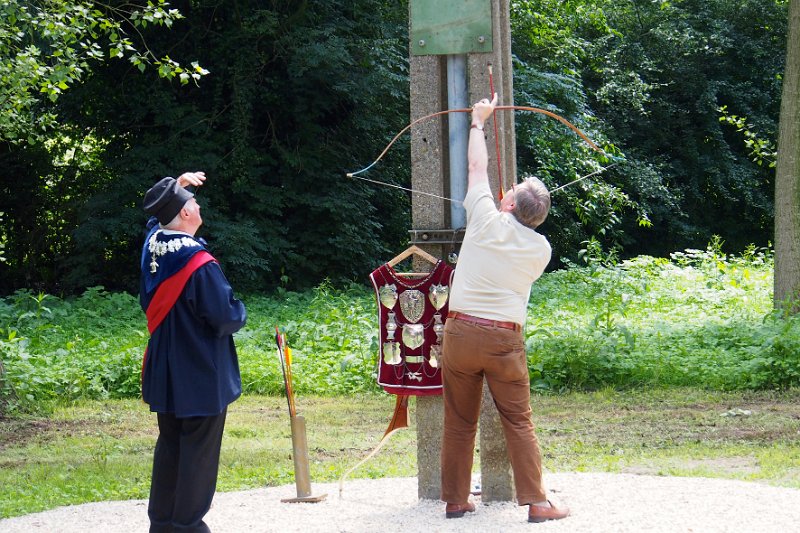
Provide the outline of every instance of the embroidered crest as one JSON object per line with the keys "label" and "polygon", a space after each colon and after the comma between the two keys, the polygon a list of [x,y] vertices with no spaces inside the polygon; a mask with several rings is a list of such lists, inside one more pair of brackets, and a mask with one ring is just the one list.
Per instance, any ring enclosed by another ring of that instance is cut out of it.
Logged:
{"label": "embroidered crest", "polygon": [[201,245],[193,239],[187,236],[181,237],[177,237],[168,241],[158,241],[156,236],[163,231],[159,229],[153,233],[148,242],[148,249],[151,254],[150,271],[154,275],[157,271],[158,265],[157,258],[171,252],[175,252],[184,247],[200,247]]}

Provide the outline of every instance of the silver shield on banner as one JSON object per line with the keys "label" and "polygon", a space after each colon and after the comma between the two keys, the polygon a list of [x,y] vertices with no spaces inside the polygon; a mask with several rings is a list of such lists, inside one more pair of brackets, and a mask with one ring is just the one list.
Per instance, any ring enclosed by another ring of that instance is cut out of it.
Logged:
{"label": "silver shield on banner", "polygon": [[398,342],[385,342],[383,345],[384,359],[384,363],[391,365],[396,365],[401,363],[400,351],[400,347]]}
{"label": "silver shield on banner", "polygon": [[435,284],[430,287],[429,293],[429,297],[430,301],[433,306],[437,311],[443,308],[447,301],[449,294],[449,286],[440,284]]}
{"label": "silver shield on banner", "polygon": [[437,344],[432,344],[430,351],[430,357],[428,363],[433,368],[438,368],[439,364],[439,359],[441,356],[441,346]]}
{"label": "silver shield on banner", "polygon": [[387,284],[382,286],[378,289],[380,302],[388,309],[392,309],[397,301],[398,297],[396,284]]}
{"label": "silver shield on banner", "polygon": [[418,322],[422,317],[424,313],[425,297],[421,291],[417,290],[406,290],[399,295],[400,307],[403,315],[412,323]]}
{"label": "silver shield on banner", "polygon": [[411,350],[418,348],[424,344],[424,326],[421,324],[405,324],[403,327],[402,337],[403,343]]}

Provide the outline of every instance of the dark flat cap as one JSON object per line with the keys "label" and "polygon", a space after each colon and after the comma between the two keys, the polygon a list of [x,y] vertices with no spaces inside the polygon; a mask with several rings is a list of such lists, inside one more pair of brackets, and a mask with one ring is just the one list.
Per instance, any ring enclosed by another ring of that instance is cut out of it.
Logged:
{"label": "dark flat cap", "polygon": [[186,202],[195,195],[189,192],[178,184],[177,180],[171,177],[165,177],[158,182],[146,192],[143,206],[146,213],[156,216],[160,224],[164,225],[170,222],[180,211]]}

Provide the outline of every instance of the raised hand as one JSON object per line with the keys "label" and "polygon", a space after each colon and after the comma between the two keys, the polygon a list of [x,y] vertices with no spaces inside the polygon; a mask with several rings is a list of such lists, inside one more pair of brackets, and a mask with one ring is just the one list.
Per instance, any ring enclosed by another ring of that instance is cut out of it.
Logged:
{"label": "raised hand", "polygon": [[179,186],[183,187],[192,186],[201,186],[206,179],[205,173],[201,171],[196,171],[194,172],[187,172],[180,175],[176,180]]}
{"label": "raised hand", "polygon": [[481,126],[492,114],[497,103],[498,97],[497,93],[495,93],[491,102],[486,97],[473,105],[472,112],[472,123]]}

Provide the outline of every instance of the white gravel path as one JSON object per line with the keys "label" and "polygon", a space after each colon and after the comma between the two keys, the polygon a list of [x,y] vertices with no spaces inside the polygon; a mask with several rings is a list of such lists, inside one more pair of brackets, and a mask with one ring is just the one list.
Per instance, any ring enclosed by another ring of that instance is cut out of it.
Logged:
{"label": "white gravel path", "polygon": [[[391,478],[376,480],[349,480],[340,500],[337,483],[311,485],[314,495],[328,493],[327,499],[320,503],[281,503],[280,499],[295,497],[295,485],[217,494],[206,521],[215,533],[264,532],[381,532],[478,532],[482,533],[524,531],[551,532],[676,532],[787,533],[800,531],[800,490],[774,487],[757,483],[701,478],[662,477],[626,474],[578,473],[554,473],[545,475],[545,482],[556,500],[570,507],[573,515],[562,521],[534,524],[526,523],[526,509],[510,503],[478,504],[476,512],[459,519],[444,519],[444,505],[440,502],[417,500],[417,478]],[[0,533],[50,532],[54,533],[123,532],[147,532],[146,501],[133,500],[82,504],[0,521]]]}

